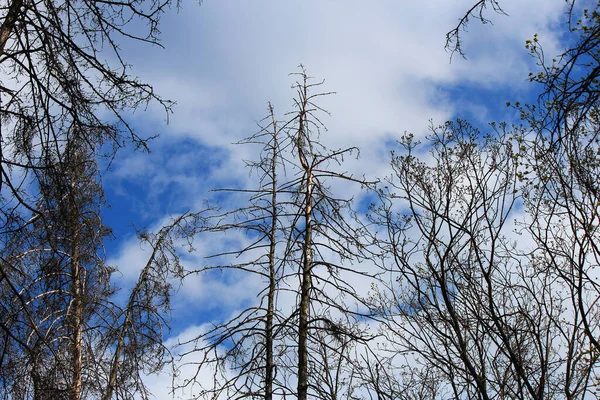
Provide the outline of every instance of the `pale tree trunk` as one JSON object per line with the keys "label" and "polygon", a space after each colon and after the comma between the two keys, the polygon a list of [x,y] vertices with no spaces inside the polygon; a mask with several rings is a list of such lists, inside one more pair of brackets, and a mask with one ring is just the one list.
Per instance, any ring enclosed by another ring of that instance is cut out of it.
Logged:
{"label": "pale tree trunk", "polygon": [[80,230],[78,226],[80,222],[78,206],[75,199],[76,187],[77,183],[75,178],[70,184],[71,192],[69,195],[69,208],[72,215],[68,216],[72,234],[71,265],[71,281],[72,299],[70,307],[70,316],[72,328],[71,337],[72,342],[71,355],[71,367],[72,371],[71,384],[69,395],[70,400],[80,400],[82,389],[82,340],[83,290],[83,271],[80,261]]}
{"label": "pale tree trunk", "polygon": [[298,362],[298,400],[306,400],[308,391],[308,355],[307,351],[308,329],[308,325],[310,313],[310,291],[312,284],[312,233],[313,217],[312,213],[313,203],[313,172],[305,153],[304,143],[306,110],[307,103],[306,88],[305,84],[303,88],[304,93],[302,107],[300,111],[297,143],[299,156],[301,165],[304,170],[306,182],[305,193],[305,202],[303,211],[305,227],[304,240],[302,252],[302,275],[299,314]]}
{"label": "pale tree trunk", "polygon": [[265,386],[265,400],[272,400],[273,396],[274,365],[273,352],[274,345],[273,334],[273,322],[275,309],[276,274],[275,265],[276,239],[278,215],[277,204],[277,166],[278,148],[277,125],[274,116],[273,108],[269,105],[273,126],[273,143],[271,165],[271,204],[271,219],[269,251],[269,286],[267,310],[267,317],[265,330],[266,342],[266,363]]}
{"label": "pale tree trunk", "polygon": [[298,400],[306,400],[308,389],[308,373],[307,369],[308,365],[307,343],[308,337],[308,324],[310,313],[310,292],[312,276],[312,213],[312,175],[309,175],[306,189],[305,222],[305,232],[303,249],[302,279],[300,305],[298,352],[299,357],[298,370]]}
{"label": "pale tree trunk", "polygon": [[81,299],[83,294],[83,289],[81,267],[79,261],[76,257],[78,254],[78,249],[76,249],[73,258],[71,272],[73,279],[73,288],[72,315],[73,332],[72,333],[72,379],[70,396],[70,400],[81,400],[82,382],[82,303]]}
{"label": "pale tree trunk", "polygon": [[23,4],[23,0],[13,0],[10,5],[8,12],[0,29],[0,58],[3,56],[6,43],[8,39],[14,30],[17,18],[18,15]]}

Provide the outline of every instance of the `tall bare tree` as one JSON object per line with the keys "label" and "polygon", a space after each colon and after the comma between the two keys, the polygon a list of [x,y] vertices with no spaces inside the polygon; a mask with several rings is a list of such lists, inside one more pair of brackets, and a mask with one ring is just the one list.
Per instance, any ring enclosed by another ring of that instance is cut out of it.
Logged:
{"label": "tall bare tree", "polygon": [[[236,315],[191,341],[196,346],[184,356],[200,356],[199,375],[212,365],[215,379],[212,386],[201,391],[200,396],[237,398],[256,397],[268,399],[290,396],[328,398],[343,392],[346,379],[334,373],[346,368],[352,343],[364,339],[354,320],[356,316],[348,311],[345,302],[352,305],[358,297],[354,289],[340,277],[351,270],[347,263],[365,256],[363,227],[353,219],[351,201],[333,195],[327,185],[329,180],[339,179],[356,183],[357,189],[368,182],[336,171],[329,165],[339,163],[343,157],[355,153],[356,149],[329,151],[318,142],[318,135],[323,127],[316,113],[324,111],[313,102],[324,93],[310,93],[321,84],[313,83],[303,69],[298,74],[296,108],[286,122],[278,122],[271,107],[266,126],[242,143],[257,143],[263,146],[259,161],[247,163],[258,174],[258,188],[227,189],[239,201],[240,194],[250,196],[244,206],[231,212],[220,213],[214,219],[218,222],[210,229],[220,233],[232,230],[244,233],[250,244],[239,250],[228,250],[210,257],[200,272],[216,269],[259,276],[266,284],[258,294],[258,304],[245,308]],[[326,376],[330,377],[330,391],[322,391],[319,381]],[[213,258],[220,261],[212,264]]]}
{"label": "tall bare tree", "polygon": [[284,152],[291,144],[284,127],[276,119],[273,108],[269,103],[269,116],[262,121],[267,123],[260,128],[259,132],[243,140],[238,144],[262,146],[257,161],[245,161],[258,180],[258,188],[218,189],[217,192],[228,195],[233,202],[241,201],[244,205],[235,210],[220,212],[210,218],[215,222],[209,230],[211,234],[225,234],[229,232],[240,232],[249,239],[249,244],[239,249],[227,249],[223,252],[209,255],[207,265],[193,270],[190,274],[210,273],[213,269],[222,270],[229,274],[243,273],[258,277],[265,285],[258,295],[259,303],[245,309],[229,320],[217,323],[212,328],[190,342],[195,347],[186,355],[201,358],[199,375],[209,368],[213,369],[213,386],[202,388],[199,395],[211,398],[234,398],[259,397],[269,400],[273,399],[274,393],[283,394],[286,389],[276,376],[277,370],[275,360],[283,319],[277,308],[277,295],[282,274],[281,245],[286,236],[285,211],[286,200],[280,199],[285,192],[282,188],[280,169],[285,165]]}
{"label": "tall bare tree", "polygon": [[375,365],[394,365],[393,360],[403,357],[440,377],[441,389],[456,397],[541,399],[546,398],[580,399],[594,394],[598,383],[598,319],[600,294],[595,274],[598,264],[596,250],[598,218],[598,150],[595,83],[597,45],[592,45],[590,33],[598,24],[597,12],[588,12],[576,32],[581,31],[580,42],[549,67],[544,66],[538,36],[527,42],[532,54],[539,56],[542,72],[531,76],[545,85],[538,106],[517,106],[528,127],[493,126],[492,134],[484,135],[462,120],[434,128],[425,146],[417,143],[410,136],[403,138],[403,152],[393,159],[394,177],[389,182],[389,191],[382,191],[383,207],[376,209],[387,232],[386,249],[393,258],[383,263],[391,278],[376,291],[373,309],[381,318],[382,331],[389,343],[389,360]]}
{"label": "tall bare tree", "polygon": [[42,195],[37,204],[38,213],[23,225],[18,235],[8,236],[3,249],[2,276],[3,296],[0,300],[6,312],[2,325],[4,330],[18,335],[6,335],[2,343],[6,357],[28,363],[31,370],[29,379],[18,379],[4,385],[5,395],[18,386],[17,392],[30,393],[29,384],[34,398],[56,397],[81,398],[84,376],[83,355],[85,351],[83,339],[84,318],[96,312],[99,301],[110,295],[110,286],[107,278],[111,271],[103,264],[101,252],[103,239],[109,232],[101,223],[102,192],[97,183],[97,168],[87,149],[74,138],[62,154],[45,154],[46,167],[35,171],[38,175],[39,189]]}
{"label": "tall bare tree", "polygon": [[[112,2],[10,0],[0,7],[0,177],[0,229],[2,261],[0,267],[0,306],[3,312],[0,322],[2,354],[0,358],[0,391],[5,398],[90,398],[117,393],[122,398],[144,391],[140,376],[141,368],[162,364],[163,358],[148,350],[154,345],[161,346],[163,317],[158,299],[168,299],[166,273],[177,274],[177,258],[169,239],[182,233],[190,223],[191,216],[178,220],[154,243],[150,235],[143,236],[156,250],[131,294],[131,303],[124,308],[112,302],[110,276],[114,270],[104,264],[101,244],[110,231],[102,225],[100,210],[103,205],[102,192],[96,158],[105,155],[112,156],[116,150],[129,142],[144,149],[148,138],[139,137],[125,119],[125,114],[156,100],[169,113],[170,103],[159,98],[151,87],[130,74],[130,67],[118,48],[123,39],[158,44],[158,25],[162,14],[175,3],[169,0]],[[163,263],[161,275],[151,266]],[[108,371],[102,367],[109,359],[113,361]]]}
{"label": "tall bare tree", "polygon": [[[297,359],[295,363],[297,386],[296,394],[299,399],[316,398],[329,399],[351,391],[352,384],[344,377],[331,375],[335,363],[342,363],[338,370],[346,369],[351,362],[350,351],[356,343],[363,343],[371,338],[362,328],[359,322],[367,313],[363,298],[359,292],[348,280],[353,276],[372,277],[369,267],[359,265],[366,260],[368,265],[373,257],[370,234],[354,210],[353,196],[360,189],[373,187],[374,182],[336,170],[336,166],[341,166],[345,157],[358,156],[359,149],[353,147],[335,150],[328,149],[320,140],[320,133],[325,130],[319,114],[326,112],[316,103],[319,97],[331,94],[318,91],[323,82],[313,82],[301,65],[301,71],[297,73],[295,109],[289,134],[294,142],[292,153],[296,160],[297,175],[292,182],[295,190],[291,213],[293,220],[286,252],[291,274],[298,279],[297,300],[293,322],[297,331]],[[336,194],[330,187],[335,183],[343,182],[345,188],[356,187],[350,194]],[[330,390],[322,390],[322,381],[328,375],[330,379]]]}

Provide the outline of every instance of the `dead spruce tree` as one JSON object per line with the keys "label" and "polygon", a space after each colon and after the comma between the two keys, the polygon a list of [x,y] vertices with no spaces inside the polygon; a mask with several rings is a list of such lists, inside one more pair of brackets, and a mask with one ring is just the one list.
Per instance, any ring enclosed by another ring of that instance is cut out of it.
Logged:
{"label": "dead spruce tree", "polygon": [[[213,216],[211,220],[215,221],[209,232],[214,235],[242,233],[249,243],[240,249],[229,249],[208,256],[209,264],[189,274],[210,273],[215,270],[223,270],[229,274],[243,273],[258,277],[265,285],[257,295],[259,299],[258,303],[237,313],[228,321],[217,323],[199,337],[192,340],[194,348],[182,356],[201,359],[198,374],[205,374],[212,369],[213,381],[210,387],[199,386],[199,395],[208,398],[230,398],[259,397],[271,400],[274,393],[281,393],[284,389],[280,380],[276,379],[275,353],[279,351],[276,344],[278,335],[276,331],[282,328],[283,319],[277,308],[277,294],[282,273],[279,248],[287,230],[283,223],[285,202],[281,197],[280,169],[285,163],[283,155],[290,142],[283,127],[276,120],[273,107],[269,104],[269,116],[262,121],[267,123],[258,132],[238,144],[262,147],[258,161],[246,161],[246,165],[258,178],[258,188],[220,189],[216,191],[228,196],[229,201],[240,201],[249,205],[230,211],[226,211]],[[193,378],[185,384],[197,385]]]}
{"label": "dead spruce tree", "polygon": [[103,264],[101,252],[103,239],[109,232],[101,223],[102,192],[97,183],[97,167],[85,145],[73,138],[61,154],[51,153],[45,155],[46,162],[41,169],[35,171],[41,196],[36,205],[38,213],[20,226],[19,235],[5,235],[2,251],[2,296],[0,303],[3,310],[2,325],[4,334],[1,341],[4,365],[2,392],[5,397],[18,398],[81,398],[85,379],[89,376],[83,363],[86,351],[84,340],[85,319],[102,308],[98,303],[111,294],[107,278],[111,271]]}
{"label": "dead spruce tree", "polygon": [[41,198],[36,206],[39,212],[19,228],[19,235],[5,236],[1,252],[2,272],[0,280],[3,295],[0,299],[2,330],[0,341],[2,368],[0,375],[0,396],[9,399],[51,399],[111,398],[114,393],[120,398],[146,397],[141,373],[160,369],[169,358],[162,344],[163,329],[166,325],[170,285],[168,278],[182,276],[174,241],[191,239],[202,224],[201,214],[187,214],[178,218],[155,238],[149,233],[141,234],[141,238],[153,247],[148,263],[131,289],[129,302],[123,306],[113,302],[114,289],[109,278],[115,270],[104,263],[103,238],[111,232],[102,225],[100,214],[103,204],[102,190],[98,182],[98,168],[86,144],[78,145],[80,138],[73,138],[61,153],[46,155],[47,167],[36,170]]}
{"label": "dead spruce tree", "polygon": [[[354,288],[344,281],[345,274],[361,272],[350,265],[365,256],[367,250],[363,246],[364,232],[351,211],[352,201],[332,195],[326,183],[338,178],[356,184],[357,188],[368,183],[330,168],[358,151],[353,148],[331,152],[319,143],[318,136],[322,126],[317,114],[323,111],[313,101],[324,93],[310,93],[321,84],[312,83],[302,68],[296,87],[296,108],[286,122],[278,122],[271,106],[267,125],[242,143],[257,143],[263,148],[259,160],[248,164],[258,177],[258,188],[228,189],[237,200],[240,195],[248,195],[247,206],[215,216],[214,232],[242,232],[249,244],[238,250],[228,250],[208,258],[206,267],[194,272],[199,273],[220,269],[227,273],[258,275],[265,285],[257,289],[257,303],[236,312],[232,318],[216,325],[185,345],[193,347],[182,355],[192,363],[200,363],[197,374],[185,384],[199,387],[198,397],[215,398],[262,398],[267,399],[295,396],[302,398],[332,398],[329,394],[341,392],[350,384],[344,378],[331,379],[329,392],[321,389],[321,378],[343,369],[353,343],[364,339],[351,310],[359,297]],[[211,371],[214,379],[211,387],[201,387],[198,377]],[[210,259],[219,259],[218,263],[211,264]]]}
{"label": "dead spruce tree", "polygon": [[[333,195],[328,185],[331,181],[339,180],[367,187],[373,183],[331,169],[331,165],[340,164],[344,157],[351,156],[359,150],[352,148],[330,151],[319,142],[318,137],[323,126],[317,114],[322,109],[315,103],[315,99],[325,94],[311,92],[320,86],[320,82],[312,83],[303,69],[298,75],[294,129],[290,134],[295,142],[294,152],[299,172],[294,184],[296,191],[294,198],[295,215],[292,230],[292,235],[288,240],[288,253],[293,264],[299,265],[298,279],[299,283],[297,306],[298,351],[297,368],[297,399],[318,398],[331,398],[332,393],[338,396],[339,382],[334,391],[321,391],[322,377],[338,366],[329,364],[326,357],[337,357],[338,363],[347,360],[348,343],[366,340],[368,336],[358,328],[354,318],[360,316],[360,306],[362,299],[355,289],[346,279],[349,274],[366,274],[367,270],[352,266],[353,262],[361,261],[372,256],[367,246],[369,234],[354,213],[351,200]],[[328,339],[316,332],[323,331],[340,346],[328,346],[329,353],[324,354],[322,346]],[[340,350],[341,354],[333,354]]]}
{"label": "dead spruce tree", "polygon": [[[166,294],[151,291],[168,287],[163,274],[145,275],[132,290],[133,304],[123,310],[111,300],[110,268],[103,264],[102,241],[110,231],[102,226],[100,212],[103,202],[96,157],[111,155],[128,142],[145,149],[147,138],[139,137],[125,119],[125,114],[156,100],[169,113],[170,103],[159,98],[150,86],[130,75],[130,68],[120,51],[119,43],[127,39],[158,45],[158,26],[162,13],[172,4],[171,0],[110,2],[63,1],[44,2],[12,0],[0,6],[0,143],[0,229],[2,262],[0,266],[0,347],[0,391],[5,398],[95,398],[105,392],[131,398],[135,391],[144,391],[139,369],[162,363],[162,358],[151,359],[151,352],[144,356],[145,345],[135,348],[134,343],[161,342],[161,316],[155,304]],[[111,364],[121,370],[108,372],[103,366],[104,361],[115,358],[122,360]],[[124,339],[128,355],[119,351],[119,345]],[[142,354],[136,361],[128,356],[135,352]],[[180,220],[169,232],[182,228]],[[166,258],[172,266],[175,259],[171,256]],[[140,334],[140,341],[129,340]]]}
{"label": "dead spruce tree", "polygon": [[38,212],[36,205],[39,198],[34,174],[41,169],[53,167],[44,161],[45,154],[55,154],[65,149],[73,129],[77,129],[82,140],[78,145],[88,145],[87,151],[106,152],[110,155],[129,141],[145,149],[147,139],[139,137],[125,119],[125,114],[154,101],[163,105],[168,113],[170,104],[157,96],[151,87],[130,75],[129,67],[119,48],[119,43],[122,39],[158,44],[157,29],[161,15],[170,5],[172,1],[132,1],[118,2],[55,1],[49,2],[11,0],[0,6],[0,66],[3,72],[0,78],[0,139],[2,143],[0,154],[0,191],[2,195],[2,211],[0,223],[4,235],[19,229],[20,215],[26,221]]}

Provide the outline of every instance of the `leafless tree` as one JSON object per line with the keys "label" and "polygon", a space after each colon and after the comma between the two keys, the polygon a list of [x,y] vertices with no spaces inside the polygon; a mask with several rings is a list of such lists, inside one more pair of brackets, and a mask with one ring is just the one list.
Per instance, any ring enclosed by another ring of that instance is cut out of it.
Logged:
{"label": "leafless tree", "polygon": [[596,264],[593,247],[595,228],[580,223],[596,219],[595,207],[586,207],[590,200],[586,191],[574,184],[572,167],[566,160],[558,164],[555,151],[547,151],[530,159],[530,147],[540,141],[538,136],[531,142],[524,130],[499,126],[493,134],[484,136],[462,120],[436,128],[425,146],[430,154],[417,151],[421,147],[406,136],[404,153],[393,159],[394,177],[389,183],[389,191],[382,191],[384,205],[376,210],[387,229],[386,249],[392,257],[383,264],[390,274],[388,283],[375,292],[373,311],[381,317],[382,331],[388,342],[389,364],[402,357],[439,377],[442,390],[451,392],[454,397],[539,399],[544,398],[582,398],[594,392],[598,372],[597,341],[598,290],[593,274]]}
{"label": "leafless tree", "polygon": [[[298,399],[318,398],[322,383],[321,378],[310,374],[316,363],[323,362],[323,371],[327,371],[326,360],[310,360],[309,349],[315,348],[314,340],[318,337],[317,354],[322,354],[323,336],[312,333],[322,330],[338,338],[344,337],[359,341],[369,339],[359,330],[353,332],[353,324],[347,318],[357,317],[360,311],[353,315],[351,310],[363,301],[353,287],[340,276],[345,273],[362,273],[360,268],[349,268],[350,264],[372,256],[366,244],[369,233],[354,215],[351,200],[331,194],[328,184],[334,179],[368,187],[374,183],[333,170],[330,165],[340,164],[343,158],[358,152],[357,147],[330,151],[319,143],[318,137],[323,126],[317,114],[321,109],[315,102],[317,98],[329,93],[312,92],[323,83],[311,81],[303,69],[298,75],[296,103],[297,109],[292,134],[296,144],[294,149],[298,162],[300,173],[296,181],[296,218],[292,232],[298,232],[289,242],[289,248],[297,251],[296,261],[299,266],[298,323],[298,351],[297,372],[298,386],[297,393]],[[346,318],[336,321],[328,315],[332,309]],[[343,353],[337,356],[340,362],[344,359],[347,343],[339,348]],[[354,304],[345,304],[345,296]]]}
{"label": "leafless tree", "polygon": [[[372,310],[380,319],[385,344],[366,360],[366,383],[379,398],[386,398],[385,392],[394,393],[393,398],[412,398],[407,385],[427,388],[428,376],[437,380],[437,388],[426,396],[464,398],[581,399],[597,395],[598,383],[599,287],[597,281],[598,257],[598,143],[598,7],[583,11],[581,20],[576,19],[575,1],[569,1],[565,21],[573,46],[550,62],[540,46],[543,39],[536,35],[525,43],[538,63],[539,71],[530,73],[530,80],[542,86],[536,105],[515,105],[524,122],[523,128],[492,124],[492,132],[484,135],[463,120],[435,127],[425,143],[418,143],[409,135],[401,140],[402,149],[393,159],[394,174],[381,194],[382,205],[373,212],[386,231],[382,246],[391,256],[382,260],[382,268],[389,273],[388,283],[380,282],[373,292]],[[476,13],[483,19],[483,7],[490,5],[498,12],[499,3],[481,1],[468,12],[461,25]],[[462,54],[458,37],[460,26],[449,34],[449,44]]]}
{"label": "leafless tree", "polygon": [[[442,390],[451,390],[454,397],[539,399],[560,397],[568,393],[569,379],[577,381],[577,392],[568,398],[579,398],[592,390],[589,383],[596,373],[596,360],[582,356],[589,345],[581,336],[585,331],[574,332],[567,326],[582,319],[568,305],[570,297],[568,288],[547,272],[548,260],[536,250],[535,237],[517,229],[512,223],[523,203],[522,193],[523,159],[527,157],[526,148],[514,145],[524,140],[522,131],[497,127],[495,134],[484,136],[462,120],[436,128],[425,146],[430,154],[418,153],[419,146],[409,136],[404,139],[405,152],[393,158],[394,179],[389,182],[389,191],[383,191],[384,206],[377,210],[387,229],[386,249],[393,258],[385,262],[390,273],[389,282],[378,290],[374,307],[384,327],[382,331],[388,340],[392,357],[410,357],[414,365],[423,365],[441,378]],[[531,247],[517,244],[513,236],[520,232],[526,244],[531,239]],[[524,221],[538,222],[526,217]]]}
{"label": "leafless tree", "polygon": [[172,5],[172,0],[111,2],[63,1],[54,2],[11,0],[0,8],[0,66],[2,73],[0,84],[0,140],[2,144],[0,155],[0,189],[3,195],[2,232],[15,230],[13,214],[23,212],[35,214],[37,201],[33,173],[37,170],[51,167],[43,158],[48,154],[59,154],[67,145],[76,129],[81,139],[80,146],[87,145],[89,151],[112,151],[122,146],[129,140],[139,147],[145,148],[147,139],[137,135],[125,119],[125,113],[147,105],[151,101],[157,101],[169,111],[170,103],[159,98],[149,85],[130,75],[130,67],[121,53],[119,44],[122,39],[158,44],[158,28],[161,14]]}
{"label": "leafless tree", "polygon": [[[47,167],[36,171],[41,196],[36,207],[39,212],[23,224],[18,235],[5,235],[2,258],[2,279],[3,295],[0,301],[5,311],[2,324],[5,335],[2,342],[4,359],[9,363],[23,364],[26,359],[30,373],[7,376],[9,384],[2,385],[5,395],[15,389],[26,397],[29,392],[33,398],[43,398],[52,392],[54,397],[81,398],[85,372],[82,362],[84,355],[84,318],[95,313],[98,300],[111,294],[107,278],[111,271],[103,264],[101,254],[103,238],[110,232],[101,224],[102,193],[96,181],[97,167],[86,148],[73,140],[61,155],[63,160],[58,161],[56,154],[46,154]],[[29,379],[20,380],[27,375]]]}
{"label": "leafless tree", "polygon": [[[354,223],[350,200],[335,197],[327,187],[328,180],[339,179],[356,183],[357,188],[368,183],[333,170],[329,165],[339,163],[343,157],[355,153],[356,149],[329,151],[318,142],[318,134],[323,127],[316,114],[323,111],[313,102],[322,93],[310,93],[321,83],[312,83],[303,69],[298,73],[296,108],[285,122],[278,122],[270,105],[266,126],[242,143],[258,143],[263,148],[259,160],[247,163],[258,176],[258,188],[228,189],[235,196],[248,195],[247,206],[217,215],[212,230],[218,232],[234,230],[245,234],[251,244],[239,250],[228,250],[208,258],[207,266],[194,273],[217,269],[260,276],[266,285],[258,295],[258,304],[245,308],[241,312],[186,344],[194,343],[192,350],[184,355],[192,360],[200,359],[198,373],[188,384],[198,384],[198,375],[212,366],[215,379],[211,387],[201,389],[200,396],[236,398],[270,398],[294,396],[332,399],[348,389],[346,377],[334,373],[346,368],[352,343],[365,339],[363,333],[355,325],[355,316],[345,302],[351,305],[359,298],[354,289],[341,278],[341,274],[350,272],[349,262],[359,260],[367,254],[362,242],[366,233],[358,222]],[[331,377],[329,389],[324,392],[320,380],[325,377]],[[234,256],[235,260],[228,262],[226,258]],[[211,265],[211,259],[220,261]]]}
{"label": "leafless tree", "polygon": [[[96,379],[102,383],[102,400],[109,400],[115,396],[119,398],[136,398],[140,396],[144,399],[149,399],[151,394],[145,389],[144,374],[156,373],[172,362],[170,350],[163,345],[163,335],[169,327],[170,300],[172,291],[171,283],[172,279],[182,279],[186,272],[180,261],[180,252],[182,247],[187,247],[189,251],[193,251],[193,240],[198,234],[206,229],[207,224],[206,215],[210,209],[197,213],[185,213],[175,218],[156,233],[140,232],[138,236],[142,242],[150,247],[150,254],[146,263],[141,270],[137,281],[130,291],[127,303],[122,307],[118,307],[113,303],[109,303],[113,314],[117,313],[115,323],[98,333],[102,336],[96,350],[97,356],[96,365],[102,365],[99,375]],[[98,349],[105,349],[102,353]]]}
{"label": "leafless tree", "polygon": [[[214,398],[225,396],[229,398],[263,398],[269,400],[276,394],[286,390],[277,376],[276,355],[280,350],[277,343],[284,319],[278,309],[277,298],[282,271],[279,247],[286,236],[285,213],[286,200],[281,199],[283,194],[280,170],[286,163],[283,154],[291,142],[285,133],[285,127],[280,125],[275,116],[273,108],[269,103],[269,116],[262,121],[267,123],[256,133],[238,144],[262,146],[258,161],[246,161],[247,166],[258,179],[258,188],[218,189],[219,193],[233,197],[232,201],[241,201],[243,206],[232,211],[220,212],[210,218],[215,222],[209,230],[211,235],[232,232],[241,232],[251,243],[240,249],[230,249],[210,255],[206,266],[198,267],[188,273],[195,275],[221,269],[230,274],[241,273],[257,276],[266,284],[258,295],[259,303],[247,308],[229,320],[214,324],[213,328],[184,345],[194,343],[194,347],[183,355],[184,359],[189,357],[200,358],[199,375],[212,368],[213,384],[209,387],[199,387],[199,396]],[[195,377],[184,384],[196,385]]]}
{"label": "leafless tree", "polygon": [[55,159],[56,155],[46,157],[52,166],[36,171],[42,195],[36,207],[40,211],[19,229],[19,235],[4,235],[0,303],[2,310],[2,383],[0,391],[3,397],[13,399],[78,398],[112,398],[112,393],[118,393],[119,398],[133,398],[135,393],[145,396],[141,373],[160,369],[168,358],[162,346],[162,337],[167,315],[170,287],[168,278],[182,276],[174,240],[192,238],[203,223],[201,214],[185,214],[164,228],[156,238],[147,232],[139,236],[153,247],[153,251],[137,282],[131,290],[129,302],[123,307],[113,301],[114,290],[109,279],[115,270],[104,263],[103,238],[111,232],[102,225],[100,213],[103,204],[102,191],[98,181],[98,168],[90,151],[73,140],[62,153],[61,162]]}
{"label": "leafless tree", "polygon": [[163,319],[169,293],[166,275],[177,275],[177,257],[170,239],[199,224],[200,214],[188,215],[163,230],[156,240],[149,233],[140,237],[156,249],[131,293],[130,304],[124,306],[113,303],[110,276],[114,269],[104,265],[103,240],[111,232],[101,224],[100,210],[104,205],[99,171],[95,160],[103,155],[111,156],[128,142],[145,149],[149,138],[139,137],[125,119],[126,114],[153,101],[163,105],[168,116],[170,103],[159,98],[151,87],[130,74],[130,68],[118,47],[123,39],[158,44],[158,27],[162,13],[176,3],[169,0],[111,2],[10,0],[0,7],[0,238],[0,306],[3,312],[0,321],[2,355],[0,359],[0,391],[5,398],[110,398],[114,392],[121,398],[132,397],[134,392],[145,393],[140,376],[141,368],[156,368],[163,363],[162,353],[149,350],[161,347]]}
{"label": "leafless tree", "polygon": [[[581,19],[575,22],[570,21],[574,45],[559,56],[550,61],[545,58],[540,39],[536,34],[526,45],[538,62],[541,71],[530,74],[530,80],[541,85],[543,89],[536,106],[518,106],[524,119],[534,130],[536,136],[522,143],[533,155],[523,179],[526,183],[525,206],[532,216],[532,222],[527,228],[538,244],[538,254],[547,275],[560,284],[569,299],[568,308],[572,314],[562,325],[562,334],[570,339],[569,353],[574,360],[566,374],[565,394],[566,398],[576,398],[585,393],[590,382],[581,378],[579,371],[595,367],[600,353],[600,328],[598,324],[600,292],[597,274],[599,263],[598,234],[600,194],[599,165],[598,76],[600,68],[598,33],[600,29],[600,18],[597,4],[594,9],[584,10]],[[593,385],[598,386],[598,378],[593,376]]]}

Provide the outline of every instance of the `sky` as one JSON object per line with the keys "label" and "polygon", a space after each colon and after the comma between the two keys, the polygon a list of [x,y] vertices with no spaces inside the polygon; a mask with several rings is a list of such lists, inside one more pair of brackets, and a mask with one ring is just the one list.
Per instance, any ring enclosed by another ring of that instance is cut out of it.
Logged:
{"label": "sky", "polygon": [[[525,49],[525,41],[537,33],[548,55],[558,54],[562,46],[557,25],[566,9],[564,0],[502,0],[505,16],[488,11],[489,25],[473,20],[462,37],[466,59],[445,50],[445,37],[475,0],[392,1],[318,0],[291,1],[285,0],[205,0],[199,5],[193,1],[184,1],[180,10],[173,9],[164,16],[160,28],[163,48],[125,41],[121,46],[134,74],[153,85],[158,94],[177,103],[166,124],[164,111],[154,104],[131,115],[130,121],[142,136],[161,135],[152,141],[150,154],[126,149],[119,153],[102,179],[111,208],[105,212],[105,221],[113,230],[116,238],[107,245],[109,264],[120,267],[116,285],[125,288],[134,281],[149,252],[135,239],[135,229],[156,230],[176,214],[202,209],[205,199],[220,201],[210,189],[221,187],[245,187],[253,182],[243,161],[257,158],[256,148],[233,144],[258,131],[257,122],[267,115],[267,103],[271,101],[279,118],[293,108],[293,85],[300,63],[316,81],[324,80],[323,89],[337,94],[322,98],[320,105],[331,113],[322,120],[328,128],[321,140],[331,148],[360,147],[361,157],[344,165],[345,170],[360,176],[384,178],[390,174],[390,152],[399,136],[408,131],[423,139],[430,125],[464,117],[484,129],[490,121],[518,122],[518,113],[505,102],[531,100],[536,88],[527,80],[528,72],[536,70],[535,61]],[[207,322],[236,310],[255,296],[256,281],[217,274],[207,274],[187,280],[174,296],[173,328],[164,341],[171,345],[202,330]],[[202,263],[205,254],[248,239],[230,234],[228,238],[200,239],[195,243],[196,253],[184,255],[187,264]],[[161,375],[147,378],[156,398],[165,398],[171,378]],[[344,195],[354,196],[350,188],[340,188]]]}

